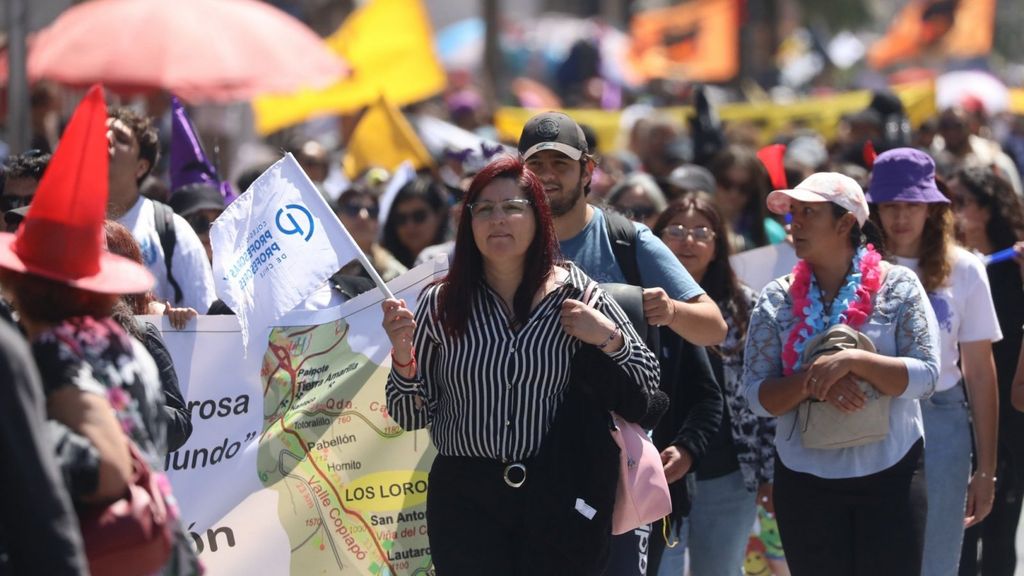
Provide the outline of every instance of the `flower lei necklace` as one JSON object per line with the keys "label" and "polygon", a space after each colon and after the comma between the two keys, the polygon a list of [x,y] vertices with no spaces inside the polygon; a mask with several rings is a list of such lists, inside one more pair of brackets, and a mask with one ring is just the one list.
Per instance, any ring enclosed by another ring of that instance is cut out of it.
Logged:
{"label": "flower lei necklace", "polygon": [[789,375],[798,370],[806,342],[815,335],[836,324],[844,323],[856,329],[864,323],[872,312],[872,298],[881,286],[881,255],[869,244],[855,252],[850,270],[834,299],[828,315],[822,301],[822,294],[809,264],[802,260],[793,268],[793,281],[789,291],[793,302],[793,313],[797,322],[790,332],[782,353],[784,374]]}

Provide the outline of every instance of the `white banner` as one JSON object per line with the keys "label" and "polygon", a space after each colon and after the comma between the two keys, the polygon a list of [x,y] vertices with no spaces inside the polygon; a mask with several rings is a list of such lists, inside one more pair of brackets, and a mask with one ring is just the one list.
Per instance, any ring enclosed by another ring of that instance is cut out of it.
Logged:
{"label": "white banner", "polygon": [[360,254],[359,248],[291,154],[287,154],[253,182],[249,189],[230,205],[212,225],[210,233],[213,252],[213,270],[217,295],[238,315],[243,341],[247,345],[250,329],[261,338],[265,328],[274,325],[282,316],[323,286],[329,277]]}
{"label": "white banner", "polygon": [[[234,317],[201,316],[184,331],[176,331],[164,323],[161,329],[175,364],[192,417],[193,433],[186,444],[166,457],[166,465],[185,523],[210,574],[258,574],[265,575],[343,573],[382,576],[426,573],[431,567],[425,512],[427,475],[435,453],[426,431],[404,432],[387,414],[384,386],[390,367],[390,344],[381,326],[381,290],[375,289],[331,310],[288,313],[269,336],[265,354],[244,359],[239,325]],[[413,308],[420,289],[447,270],[447,261],[432,261],[392,281],[391,288]]]}
{"label": "white banner", "polygon": [[730,263],[739,280],[758,293],[769,283],[775,279],[790,273],[798,261],[794,248],[789,242],[782,242],[777,244],[765,246],[742,252],[730,257]]}

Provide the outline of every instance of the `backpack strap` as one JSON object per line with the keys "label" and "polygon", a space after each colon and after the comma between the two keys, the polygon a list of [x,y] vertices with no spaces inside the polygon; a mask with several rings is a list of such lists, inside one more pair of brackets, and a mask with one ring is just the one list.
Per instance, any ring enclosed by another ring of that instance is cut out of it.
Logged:
{"label": "backpack strap", "polygon": [[618,213],[608,210],[604,210],[605,225],[617,263],[624,276],[626,283],[638,286],[643,286],[636,253],[637,247],[637,231],[632,221]]}
{"label": "backpack strap", "polygon": [[174,212],[172,208],[167,205],[157,201],[152,201],[154,208],[154,217],[155,227],[163,251],[167,277],[174,291],[174,304],[181,304],[183,297],[183,293],[179,284],[172,274],[172,260],[176,244],[176,235],[173,218]]}

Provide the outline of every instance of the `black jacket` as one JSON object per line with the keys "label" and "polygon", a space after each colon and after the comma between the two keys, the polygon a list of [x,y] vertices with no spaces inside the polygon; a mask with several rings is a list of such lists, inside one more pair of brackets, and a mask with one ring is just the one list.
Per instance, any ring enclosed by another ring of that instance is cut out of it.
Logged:
{"label": "black jacket", "polygon": [[[705,348],[690,343],[668,328],[661,328],[661,350],[659,356],[662,366],[661,388],[671,399],[669,410],[654,429],[652,438],[659,451],[673,445],[686,450],[693,456],[694,462],[691,472],[696,468],[720,426],[725,405],[722,389],[716,378]],[[672,519],[676,520],[689,513],[690,503],[685,478],[669,485],[673,501]]]}
{"label": "black jacket", "polygon": [[[589,345],[583,345],[573,360],[570,385],[538,453],[528,463],[528,487],[534,508],[531,519],[536,527],[538,546],[545,546],[544,556],[560,557],[563,562],[558,573],[569,575],[601,575],[608,559],[611,538],[611,524],[619,473],[620,451],[610,434],[612,423],[609,410],[621,410],[637,419],[646,409],[646,394],[630,392],[636,388],[622,369],[604,353]],[[593,518],[587,518],[576,509],[578,498],[594,510]]]}
{"label": "black jacket", "polygon": [[150,323],[145,323],[142,343],[150,354],[158,368],[161,386],[165,396],[163,411],[167,421],[167,451],[172,452],[177,450],[186,443],[192,432],[191,414],[185,402],[179,386],[179,381],[170,354],[165,345],[157,327]]}

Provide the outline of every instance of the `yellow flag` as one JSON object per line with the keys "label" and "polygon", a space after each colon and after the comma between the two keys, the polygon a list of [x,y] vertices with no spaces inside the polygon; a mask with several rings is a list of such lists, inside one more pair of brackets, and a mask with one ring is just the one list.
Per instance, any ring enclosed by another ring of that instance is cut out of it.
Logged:
{"label": "yellow flag", "polygon": [[430,166],[432,162],[431,156],[401,112],[387,98],[381,97],[367,109],[359,120],[349,139],[343,163],[346,175],[350,179],[355,179],[366,170],[373,167],[381,167],[392,171],[405,161],[410,161],[416,169]]}
{"label": "yellow flag", "polygon": [[264,135],[320,115],[351,113],[372,104],[383,94],[393,105],[402,106],[429,98],[442,91],[446,85],[446,74],[435,53],[433,31],[421,0],[370,0],[349,16],[335,33],[325,40],[351,67],[350,77],[323,90],[305,90],[289,95],[263,96],[253,100],[257,132]]}

